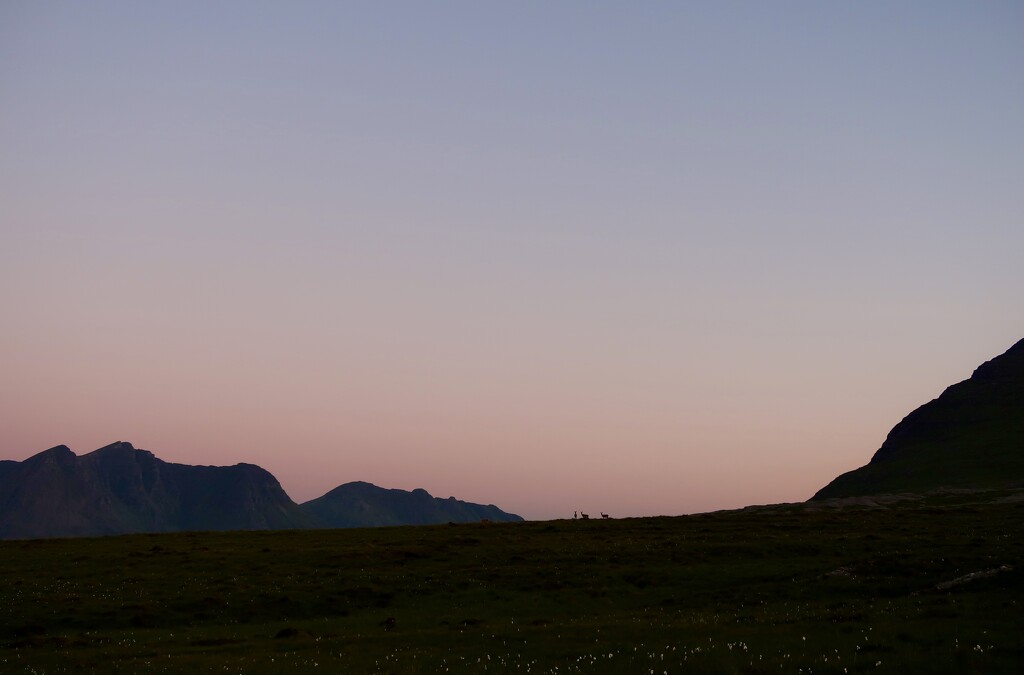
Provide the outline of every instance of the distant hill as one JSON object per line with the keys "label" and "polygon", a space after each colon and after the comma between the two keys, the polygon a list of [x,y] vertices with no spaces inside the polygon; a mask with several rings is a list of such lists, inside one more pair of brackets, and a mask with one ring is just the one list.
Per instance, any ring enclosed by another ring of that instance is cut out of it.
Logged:
{"label": "distant hill", "polygon": [[890,431],[885,441],[867,465],[839,476],[813,496],[811,500],[899,492],[924,492],[942,488],[982,489],[1024,486],[1024,340],[1020,340],[1003,354],[979,366],[969,379],[949,387],[936,399],[914,410]]}
{"label": "distant hill", "polygon": [[495,507],[434,498],[424,491],[387,490],[365,483],[348,483],[319,498],[300,506],[290,499],[274,476],[257,465],[197,466],[164,462],[147,451],[134,448],[130,442],[117,442],[79,457],[66,446],[57,446],[21,461],[0,460],[0,539],[111,535],[133,533],[214,530],[274,530],[461,522],[522,520]]}
{"label": "distant hill", "polygon": [[303,510],[332,527],[363,527],[414,524],[435,524],[451,522],[474,522],[486,519],[494,522],[505,521],[523,521],[520,516],[507,513],[493,505],[482,505],[464,502],[451,497],[445,499],[432,497],[427,491],[420,489],[409,491],[382,488],[365,482],[352,482],[340,486],[321,497],[302,504]]}

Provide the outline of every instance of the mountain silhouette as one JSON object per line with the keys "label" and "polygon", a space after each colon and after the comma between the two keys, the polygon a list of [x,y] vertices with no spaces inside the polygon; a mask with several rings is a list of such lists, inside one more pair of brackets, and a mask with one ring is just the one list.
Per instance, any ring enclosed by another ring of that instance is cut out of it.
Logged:
{"label": "mountain silhouette", "polygon": [[[134,533],[217,530],[267,530],[415,524],[491,520],[522,520],[491,506],[482,506],[454,500],[436,500],[423,491],[386,490],[366,483],[348,484],[302,506],[291,500],[271,473],[251,463],[231,466],[197,466],[165,462],[127,442],[117,442],[78,457],[65,445],[56,446],[22,461],[0,460],[0,539],[115,535]],[[357,485],[363,497],[352,497],[351,485]]]}
{"label": "mountain silhouette", "polygon": [[487,506],[460,501],[452,497],[445,499],[433,497],[423,489],[408,491],[382,488],[366,482],[352,482],[340,486],[321,497],[302,504],[304,510],[332,527],[359,527],[413,524],[436,524],[450,522],[474,522],[482,520],[499,521],[523,521],[520,516],[507,513],[492,504]]}
{"label": "mountain silhouette", "polygon": [[100,535],[193,530],[245,530],[313,527],[319,524],[299,508],[285,493],[276,478],[260,467],[248,463],[231,466],[193,466],[165,462],[127,442],[117,442],[78,457],[66,446],[57,446],[19,462],[4,462],[0,472],[0,537],[11,538]]}
{"label": "mountain silhouette", "polygon": [[944,488],[987,489],[1024,486],[1024,340],[1020,340],[1003,354],[980,365],[969,379],[948,387],[939,397],[913,411],[891,430],[886,439],[867,465],[839,476],[813,496],[811,500],[900,492],[920,493]]}

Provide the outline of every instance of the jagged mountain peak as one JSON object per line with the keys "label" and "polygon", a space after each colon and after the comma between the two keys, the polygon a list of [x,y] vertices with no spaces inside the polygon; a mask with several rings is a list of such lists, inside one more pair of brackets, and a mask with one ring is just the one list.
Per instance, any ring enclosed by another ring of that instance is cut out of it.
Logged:
{"label": "jagged mountain peak", "polygon": [[132,443],[124,441],[117,441],[81,456],[83,459],[88,458],[118,461],[119,460],[137,461],[144,460],[155,460],[159,461],[152,452],[143,449],[135,448]]}
{"label": "jagged mountain peak", "polygon": [[133,444],[127,441],[115,441],[92,452],[95,453],[102,453],[118,451],[131,451],[136,449]]}
{"label": "jagged mountain peak", "polygon": [[24,460],[21,464],[31,466],[54,465],[66,465],[72,462],[76,459],[76,455],[65,445],[58,445],[38,453]]}

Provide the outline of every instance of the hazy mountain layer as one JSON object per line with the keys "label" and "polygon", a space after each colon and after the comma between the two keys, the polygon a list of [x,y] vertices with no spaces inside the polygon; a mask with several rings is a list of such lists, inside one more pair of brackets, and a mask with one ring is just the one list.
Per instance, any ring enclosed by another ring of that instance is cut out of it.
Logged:
{"label": "hazy mountain layer", "polygon": [[507,513],[493,505],[482,505],[464,502],[451,497],[447,499],[435,498],[423,489],[408,491],[381,488],[366,482],[351,482],[338,487],[320,498],[302,504],[303,509],[332,527],[358,527],[412,524],[435,524],[451,522],[473,522],[482,520],[499,521],[523,521],[520,516]]}
{"label": "hazy mountain layer", "polygon": [[817,499],[897,492],[923,492],[943,488],[998,488],[1024,485],[1024,339],[1003,354],[979,366],[969,379],[949,387],[936,399],[914,410],[892,429],[885,441],[866,466],[839,476],[811,498]]}

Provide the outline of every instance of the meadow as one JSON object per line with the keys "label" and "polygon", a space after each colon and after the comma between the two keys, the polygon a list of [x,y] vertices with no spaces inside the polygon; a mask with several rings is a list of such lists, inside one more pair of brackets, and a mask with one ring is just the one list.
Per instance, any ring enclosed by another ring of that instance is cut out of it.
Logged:
{"label": "meadow", "polygon": [[886,505],[833,507],[786,505],[677,517],[429,526],[312,531],[193,533],[0,542],[0,673],[112,672],[581,673],[997,673],[1024,672],[1024,593],[1021,491],[940,494]]}

